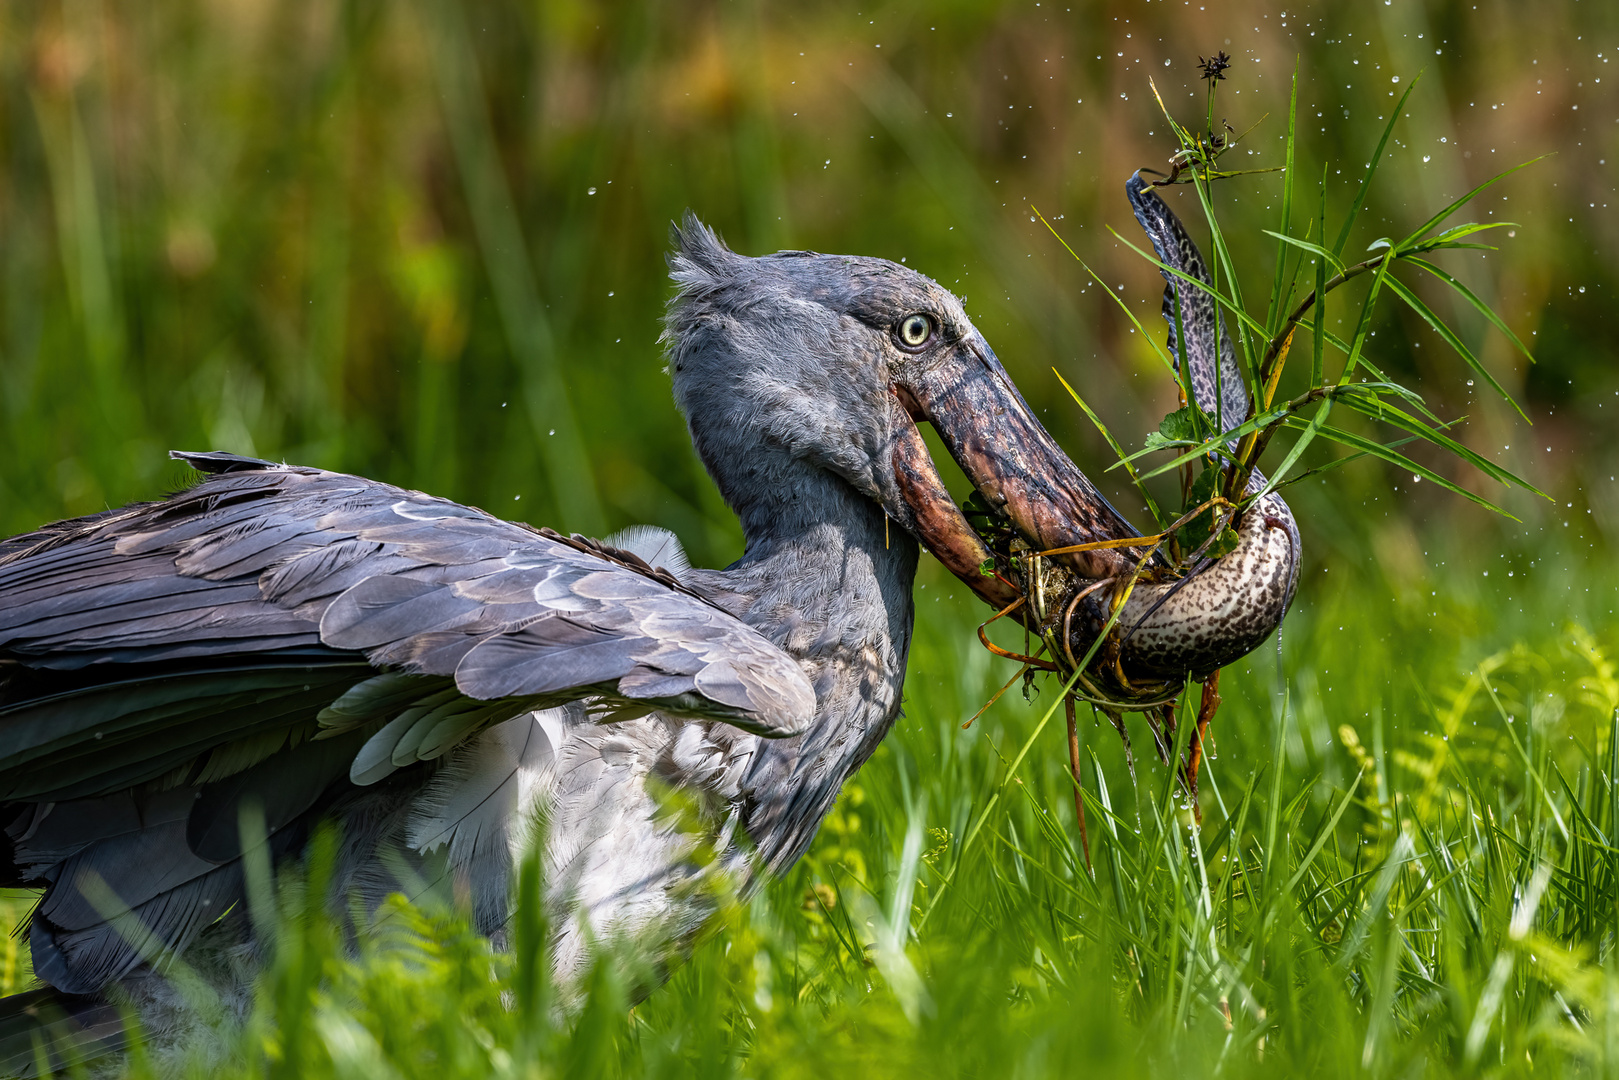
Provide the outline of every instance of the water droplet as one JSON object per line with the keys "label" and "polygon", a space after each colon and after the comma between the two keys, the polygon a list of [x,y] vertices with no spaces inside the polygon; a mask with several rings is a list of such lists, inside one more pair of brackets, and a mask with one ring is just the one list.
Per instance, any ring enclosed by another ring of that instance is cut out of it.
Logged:
{"label": "water droplet", "polygon": [[597,188],[593,186],[587,189],[587,195],[593,195],[597,193]]}

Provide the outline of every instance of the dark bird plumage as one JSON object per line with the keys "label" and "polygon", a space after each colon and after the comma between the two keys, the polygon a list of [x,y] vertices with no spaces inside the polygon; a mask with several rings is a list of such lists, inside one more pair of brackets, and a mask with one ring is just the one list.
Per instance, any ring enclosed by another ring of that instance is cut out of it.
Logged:
{"label": "dark bird plumage", "polygon": [[[955,297],[915,271],[883,260],[791,252],[746,259],[688,217],[669,262],[677,287],[665,334],[674,393],[702,459],[744,527],[746,552],[726,570],[691,569],[669,534],[647,529],[604,543],[503,521],[472,508],[354,476],[215,453],[176,454],[204,475],[196,485],[164,500],[107,511],[0,542],[0,883],[44,890],[28,929],[37,972],[84,1031],[106,1028],[100,995],[117,982],[160,1041],[186,1031],[187,1011],[160,973],[181,952],[239,1016],[246,1008],[258,947],[244,910],[243,835],[279,862],[298,860],[317,821],[334,821],[340,835],[334,902],[376,903],[406,883],[453,879],[467,890],[481,930],[503,938],[513,866],[543,813],[542,857],[560,977],[581,971],[591,941],[609,933],[641,941],[656,960],[683,944],[713,909],[706,883],[721,874],[743,889],[802,854],[845,779],[868,758],[897,716],[913,617],[911,590],[920,540],[988,600],[997,586],[976,573],[981,548],[928,461],[915,425],[930,421],[986,498],[1030,537],[1102,539],[1135,534],[1046,435]],[[689,795],[707,831],[691,836],[662,802],[670,788]],[[14,1046],[0,1023],[0,1066]]]}

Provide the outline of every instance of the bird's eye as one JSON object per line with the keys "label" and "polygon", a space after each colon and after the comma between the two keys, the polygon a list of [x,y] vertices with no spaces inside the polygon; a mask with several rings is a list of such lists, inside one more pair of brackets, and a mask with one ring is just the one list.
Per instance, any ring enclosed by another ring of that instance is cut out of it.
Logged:
{"label": "bird's eye", "polygon": [[913,313],[903,318],[898,327],[898,337],[901,344],[910,349],[916,349],[925,345],[934,336],[935,322],[930,316],[920,313]]}

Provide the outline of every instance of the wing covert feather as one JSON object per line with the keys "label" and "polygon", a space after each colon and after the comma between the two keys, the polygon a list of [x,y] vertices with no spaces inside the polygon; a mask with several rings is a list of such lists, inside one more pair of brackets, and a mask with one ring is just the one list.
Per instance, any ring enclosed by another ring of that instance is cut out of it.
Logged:
{"label": "wing covert feather", "polygon": [[[556,706],[610,721],[648,713],[721,721],[767,737],[798,735],[814,716],[815,694],[797,663],[776,645],[668,572],[621,548],[502,521],[478,510],[356,477],[217,454],[177,455],[209,476],[163,501],[110,510],[0,541],[0,803],[14,882],[47,886],[30,928],[36,971],[60,990],[90,994],[149,958],[173,955],[242,896],[238,810],[259,805],[274,849],[300,835],[306,818],[354,788],[440,757],[486,732],[475,789],[456,795],[446,768],[404,780],[441,793],[414,827],[421,844],[496,855],[507,839],[503,815],[519,785],[539,782],[553,748],[534,723],[499,724]],[[669,540],[647,550],[683,571],[678,545]],[[112,896],[128,910],[109,919],[103,907]]]}
{"label": "wing covert feather", "polygon": [[[0,654],[30,668],[72,671],[107,665],[178,664],[189,670],[250,655],[314,648],[362,653],[374,667],[453,678],[461,694],[481,700],[536,697],[549,706],[581,697],[723,721],[766,736],[796,735],[814,714],[814,694],[795,661],[750,627],[630,552],[497,519],[479,510],[344,474],[212,454],[175,455],[212,475],[168,499],[51,526],[0,545]],[[10,694],[0,701],[0,743],[25,756],[51,735],[25,733]],[[220,742],[234,734],[223,717]]]}

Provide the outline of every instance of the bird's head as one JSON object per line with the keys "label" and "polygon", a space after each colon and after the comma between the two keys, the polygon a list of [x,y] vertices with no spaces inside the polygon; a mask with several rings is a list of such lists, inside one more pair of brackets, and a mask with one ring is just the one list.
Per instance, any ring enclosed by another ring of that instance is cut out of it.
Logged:
{"label": "bird's head", "polygon": [[[954,459],[990,504],[1002,510],[1032,543],[1050,547],[1133,533],[1046,433],[955,295],[908,267],[876,258],[785,252],[756,258],[735,254],[707,227],[690,214],[674,233],[671,273],[679,289],[670,307],[665,334],[675,395],[688,420],[696,447],[729,503],[746,519],[761,497],[791,498],[790,468],[806,465],[837,475],[883,509],[981,593],[999,588],[978,573],[983,547],[948,496],[915,425],[930,421]],[[1088,554],[1075,558],[1076,568],[1094,573]]]}

